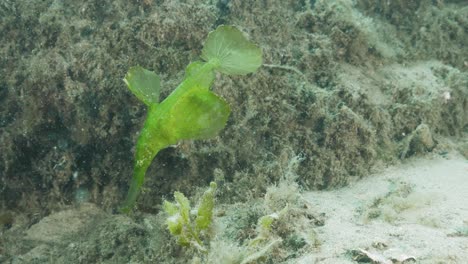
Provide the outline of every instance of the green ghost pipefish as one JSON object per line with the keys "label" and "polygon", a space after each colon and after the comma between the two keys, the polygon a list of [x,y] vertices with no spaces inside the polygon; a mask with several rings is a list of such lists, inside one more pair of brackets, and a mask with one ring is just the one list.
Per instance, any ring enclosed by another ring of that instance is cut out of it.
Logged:
{"label": "green ghost pipefish", "polygon": [[201,57],[204,61],[196,61],[189,64],[186,69],[184,81],[163,101],[159,103],[160,79],[155,73],[138,66],[130,68],[124,79],[125,83],[135,96],[145,103],[148,107],[147,117],[138,139],[136,146],[135,160],[133,176],[127,197],[120,210],[124,213],[130,212],[135,204],[147,170],[153,160],[159,151],[182,140],[193,139],[206,139],[214,137],[219,131],[225,127],[231,109],[225,100],[209,90],[215,78],[215,71],[231,75],[243,75],[254,72],[262,65],[262,53],[261,49],[245,38],[241,31],[232,26],[220,26],[214,31],[210,32],[204,45]]}

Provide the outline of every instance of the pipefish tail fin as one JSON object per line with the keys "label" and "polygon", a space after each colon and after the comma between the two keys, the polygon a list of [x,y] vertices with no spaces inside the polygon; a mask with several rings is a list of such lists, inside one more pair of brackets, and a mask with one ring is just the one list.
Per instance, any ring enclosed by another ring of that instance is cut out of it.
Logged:
{"label": "pipefish tail fin", "polygon": [[229,75],[243,75],[254,72],[262,65],[262,50],[252,42],[248,40],[240,30],[233,26],[229,26],[221,25],[215,30],[209,33],[209,34],[203,48],[201,57],[207,62],[211,62],[217,65],[216,70]]}

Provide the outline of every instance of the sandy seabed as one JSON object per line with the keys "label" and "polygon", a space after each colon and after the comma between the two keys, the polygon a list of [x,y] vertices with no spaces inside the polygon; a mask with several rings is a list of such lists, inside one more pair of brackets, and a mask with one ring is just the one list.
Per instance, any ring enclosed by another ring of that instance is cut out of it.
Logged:
{"label": "sandy seabed", "polygon": [[356,259],[363,258],[365,252],[378,263],[402,263],[414,258],[419,263],[466,263],[468,256],[468,161],[462,157],[455,156],[447,158],[420,158],[401,165],[389,168],[385,171],[339,190],[309,192],[304,196],[317,210],[325,213],[327,220],[323,227],[316,228],[322,242],[319,252],[303,257],[299,263],[355,263],[349,255]]}

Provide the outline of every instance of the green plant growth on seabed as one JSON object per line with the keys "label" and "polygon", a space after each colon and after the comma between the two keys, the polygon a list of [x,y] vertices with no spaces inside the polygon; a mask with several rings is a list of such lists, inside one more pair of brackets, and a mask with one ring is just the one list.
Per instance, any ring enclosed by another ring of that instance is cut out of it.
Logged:
{"label": "green plant growth on seabed", "polygon": [[146,171],[159,151],[184,139],[206,139],[214,137],[225,125],[230,113],[230,108],[226,101],[209,90],[215,76],[215,71],[231,75],[243,75],[254,72],[262,65],[262,52],[260,48],[245,38],[241,31],[232,26],[220,26],[214,31],[210,32],[204,45],[201,56],[204,62],[200,61],[193,62],[187,66],[183,82],[163,101],[159,103],[160,79],[156,74],[141,67],[132,67],[125,76],[124,80],[130,90],[142,101],[148,106],[148,111],[146,121],[137,141],[135,159],[134,172],[127,197],[120,210],[124,213],[130,212],[134,206],[143,183]]}
{"label": "green plant growth on seabed", "polygon": [[164,200],[164,209],[168,215],[167,223],[170,233],[177,238],[179,244],[185,246],[192,246],[201,252],[206,253],[207,251],[201,239],[202,233],[207,231],[211,225],[214,206],[215,191],[217,186],[215,182],[211,182],[208,190],[204,192],[203,196],[200,199],[198,208],[196,210],[196,219],[192,218],[192,209],[189,201],[181,192],[174,192],[175,204]]}
{"label": "green plant growth on seabed", "polygon": [[[183,194],[179,192],[174,192],[174,202],[164,201],[164,210],[168,216],[166,222],[169,232],[176,238],[179,245],[196,249],[197,254],[193,256],[192,263],[220,263],[218,259],[221,252],[213,251],[213,244],[209,240],[216,235],[211,228],[214,220],[213,215],[215,204],[215,194],[217,186],[215,182],[211,182],[209,187],[203,194],[199,200],[196,208],[191,207],[189,199]],[[257,224],[258,236],[247,241],[244,246],[231,245],[226,241],[217,241],[213,243],[222,243],[214,247],[224,248],[222,253],[223,263],[240,264],[252,263],[256,260],[263,257],[270,250],[278,244],[282,242],[281,238],[275,238],[272,232],[272,225],[283,215],[287,213],[289,207],[285,207],[281,212],[260,217]],[[233,252],[225,252],[229,248],[233,249]]]}

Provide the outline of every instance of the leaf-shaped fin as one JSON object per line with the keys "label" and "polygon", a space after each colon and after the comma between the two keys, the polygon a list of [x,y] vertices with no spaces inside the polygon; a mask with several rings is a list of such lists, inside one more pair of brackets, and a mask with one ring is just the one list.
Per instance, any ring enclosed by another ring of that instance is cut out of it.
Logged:
{"label": "leaf-shaped fin", "polygon": [[235,27],[221,25],[214,31],[210,32],[204,45],[201,57],[208,62],[210,60],[219,65],[217,70],[223,73],[237,75],[242,75],[256,71],[262,64],[262,52],[260,48],[245,38],[242,32]]}
{"label": "leaf-shaped fin", "polygon": [[135,66],[130,68],[125,77],[124,80],[128,87],[133,93],[133,94],[147,105],[156,104],[159,102],[160,88],[160,80],[159,76],[155,73],[151,71],[145,69],[139,66]]}
{"label": "leaf-shaped fin", "polygon": [[[187,66],[187,67],[185,71],[185,79],[197,74],[201,68],[205,63],[201,61],[196,61],[191,63]],[[208,72],[210,73],[204,74],[207,75],[200,79],[199,85],[202,87],[206,87],[207,88],[211,87],[212,84],[215,78],[215,75],[213,71]]]}
{"label": "leaf-shaped fin", "polygon": [[226,122],[230,113],[230,108],[226,101],[210,91],[203,88],[194,88],[186,93],[180,98],[177,101],[171,109],[170,118],[168,126],[171,126],[178,140],[185,139],[206,139],[214,137],[221,129],[225,127]]}

